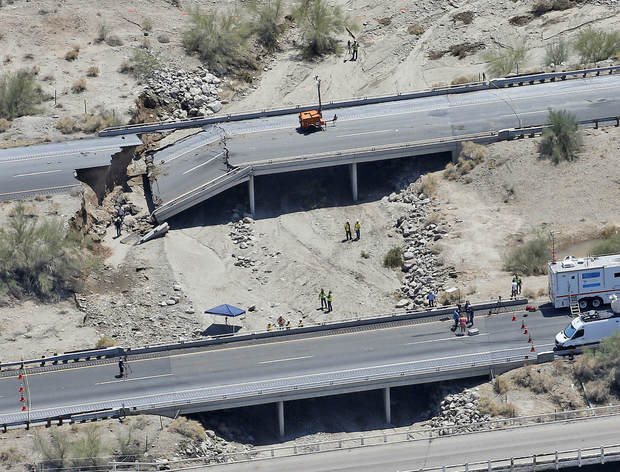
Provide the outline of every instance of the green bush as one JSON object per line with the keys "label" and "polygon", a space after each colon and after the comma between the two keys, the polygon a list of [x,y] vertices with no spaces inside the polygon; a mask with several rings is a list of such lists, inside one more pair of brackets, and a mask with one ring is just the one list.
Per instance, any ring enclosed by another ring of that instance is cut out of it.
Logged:
{"label": "green bush", "polygon": [[218,73],[241,67],[255,67],[249,56],[247,49],[247,40],[251,32],[247,24],[237,23],[233,14],[223,13],[204,13],[197,8],[191,12],[190,20],[191,24],[190,28],[183,33],[183,45],[188,53],[196,53],[202,61],[206,63],[208,67]]}
{"label": "green bush", "polygon": [[560,65],[568,59],[569,53],[569,43],[562,39],[561,39],[556,42],[551,43],[546,46],[545,64],[548,66],[552,64],[556,65]]}
{"label": "green bush", "polygon": [[508,252],[504,259],[504,270],[514,273],[518,273],[526,275],[537,275],[546,274],[547,270],[547,263],[550,253],[550,242],[548,237],[539,236],[531,240],[520,246],[515,248]]}
{"label": "green bush", "polygon": [[62,221],[50,219],[41,221],[26,215],[24,205],[16,205],[6,229],[0,229],[0,292],[9,293],[16,297],[31,295],[44,299],[58,298],[68,290],[74,289],[78,282],[86,260],[81,247],[82,239],[76,234],[66,229]]}
{"label": "green bush", "polygon": [[13,119],[17,117],[37,113],[36,105],[40,103],[41,99],[41,95],[35,86],[35,80],[32,74],[26,71],[20,71],[15,73],[6,73],[0,77],[0,118]]}
{"label": "green bush", "polygon": [[620,49],[620,32],[616,31],[608,32],[603,30],[599,30],[591,28],[587,28],[579,33],[575,43],[575,49],[579,52],[582,62],[597,62],[605,60],[615,55]]}
{"label": "green bush", "polygon": [[402,248],[396,247],[389,250],[385,255],[383,261],[383,266],[390,268],[396,268],[401,266],[403,262],[402,253]]}
{"label": "green bush", "polygon": [[64,468],[68,456],[70,455],[71,445],[70,439],[68,438],[67,433],[58,429],[52,429],[49,434],[49,439],[44,438],[42,434],[38,431],[35,432],[34,437],[34,448],[41,456],[45,465],[49,468]]}
{"label": "green bush", "polygon": [[256,35],[259,43],[269,50],[273,51],[277,49],[279,36],[285,31],[285,26],[282,22],[283,10],[283,0],[268,0],[264,1],[254,0],[248,6],[254,19],[251,25],[252,33]]}
{"label": "green bush", "polygon": [[306,44],[304,53],[308,57],[320,56],[331,53],[335,53],[339,51],[338,43],[334,35],[345,33],[346,27],[350,30],[357,30],[358,28],[343,12],[340,6],[332,6],[328,4],[326,0],[298,0],[298,4],[293,13],[293,15],[297,22],[303,34],[304,40]]}
{"label": "green bush", "polygon": [[539,149],[540,157],[550,159],[556,164],[562,161],[571,161],[575,160],[582,146],[582,138],[578,128],[578,123],[575,115],[565,110],[553,110],[549,109],[548,122],[549,126],[543,129],[542,138],[539,144]]}
{"label": "green bush", "polygon": [[109,449],[103,441],[100,427],[96,425],[89,425],[85,428],[85,432],[78,437],[72,444],[73,458],[71,460],[73,467],[78,468],[85,468],[83,467],[95,468],[103,466],[106,460],[101,458],[108,453]]}
{"label": "green bush", "polygon": [[574,372],[577,378],[583,382],[587,382],[586,389],[588,392],[588,396],[592,401],[601,402],[605,402],[610,391],[620,392],[620,333],[616,332],[610,336],[605,338],[601,341],[599,349],[585,349],[584,353],[577,359],[574,365]]}
{"label": "green bush", "polygon": [[152,72],[160,67],[160,60],[156,55],[145,49],[136,48],[133,51],[130,61],[130,70],[133,76],[138,79],[142,80],[149,76]]}
{"label": "green bush", "polygon": [[489,63],[487,70],[491,76],[504,76],[513,72],[518,72],[520,66],[524,64],[526,60],[526,54],[527,50],[525,45],[521,44],[503,48],[499,48],[487,51],[483,54],[483,58]]}
{"label": "green bush", "polygon": [[592,255],[616,254],[620,252],[620,232],[616,233],[608,236],[608,237],[594,245],[591,251]]}

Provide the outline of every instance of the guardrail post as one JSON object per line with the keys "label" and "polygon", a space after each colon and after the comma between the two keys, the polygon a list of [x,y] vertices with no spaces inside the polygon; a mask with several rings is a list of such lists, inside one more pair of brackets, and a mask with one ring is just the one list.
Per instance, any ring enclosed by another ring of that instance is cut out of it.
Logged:
{"label": "guardrail post", "polygon": [[614,126],[619,127],[620,127],[620,117],[616,117],[615,120],[616,118],[616,125]]}
{"label": "guardrail post", "polygon": [[582,452],[581,448],[579,449],[578,450],[578,466],[581,467],[582,465]]}
{"label": "guardrail post", "polygon": [[533,454],[532,458],[532,462],[533,470],[534,472],[536,469],[537,462],[537,458],[536,454]]}
{"label": "guardrail post", "polygon": [[599,120],[597,119],[594,120],[595,125],[594,129],[598,129],[599,127]]}
{"label": "guardrail post", "polygon": [[487,467],[488,472],[491,472],[492,470],[492,465],[491,460],[488,460],[488,469]]}
{"label": "guardrail post", "polygon": [[512,456],[510,459],[510,470],[513,471],[514,469],[514,459]]}
{"label": "guardrail post", "polygon": [[603,464],[605,463],[605,459],[604,446],[601,446],[600,450],[600,463]]}
{"label": "guardrail post", "polygon": [[273,448],[271,450],[271,456],[272,458],[275,457],[275,452]]}
{"label": "guardrail post", "polygon": [[555,461],[554,459],[555,470],[558,470],[559,467],[558,462],[558,451],[555,451]]}

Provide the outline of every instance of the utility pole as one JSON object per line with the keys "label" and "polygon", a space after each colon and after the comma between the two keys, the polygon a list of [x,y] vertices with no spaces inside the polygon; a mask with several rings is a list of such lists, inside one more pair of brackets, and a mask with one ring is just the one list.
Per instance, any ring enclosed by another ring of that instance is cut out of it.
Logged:
{"label": "utility pole", "polygon": [[318,75],[317,75],[314,77],[317,83],[318,97],[319,104],[318,111],[321,112],[322,108],[321,99],[320,88],[321,80],[320,80]]}

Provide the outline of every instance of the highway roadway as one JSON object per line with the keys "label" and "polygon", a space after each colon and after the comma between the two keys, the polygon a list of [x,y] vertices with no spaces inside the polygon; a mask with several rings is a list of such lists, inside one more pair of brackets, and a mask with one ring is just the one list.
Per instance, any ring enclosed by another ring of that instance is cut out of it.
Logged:
{"label": "highway roadway", "polygon": [[214,472],[279,472],[283,470],[294,470],[298,472],[387,472],[410,471],[426,468],[505,459],[522,456],[545,454],[582,448],[606,446],[620,444],[617,433],[620,427],[620,416],[609,416],[562,422],[436,438],[431,440],[422,440],[336,451],[262,460],[256,462],[219,465],[193,469]]}
{"label": "highway roadway", "polygon": [[[310,335],[292,335],[265,342],[257,341],[183,350],[171,351],[160,357],[130,360],[128,377],[124,379],[117,378],[118,370],[116,363],[93,365],[69,365],[60,370],[27,375],[31,414],[47,411],[53,408],[77,408],[81,411],[96,409],[99,402],[112,401],[128,405],[139,400],[155,400],[166,394],[173,394],[184,398],[196,391],[223,392],[230,388],[243,389],[257,382],[270,381],[275,384],[327,373],[346,373],[362,367],[389,367],[414,362],[424,365],[441,360],[456,361],[466,354],[489,352],[504,352],[525,353],[529,351],[527,337],[522,334],[519,321],[512,322],[509,314],[476,316],[476,326],[481,330],[478,336],[457,337],[450,331],[451,321],[440,321],[409,325],[391,325],[376,330],[371,327],[348,328],[334,333],[326,332]],[[545,317],[537,311],[525,318],[538,351],[551,350],[555,334],[570,322],[567,315]],[[15,375],[0,378],[0,424],[21,408],[18,391],[19,381]]]}
{"label": "highway roadway", "polygon": [[122,137],[106,138],[96,138],[5,149],[0,149],[0,200],[6,200],[30,197],[37,194],[48,194],[62,192],[68,192],[81,186],[74,176],[74,170],[79,169],[109,165],[111,161],[112,155],[120,151],[122,147],[142,145],[142,141],[135,135],[127,135]]}
{"label": "highway roadway", "polygon": [[[510,128],[545,124],[549,108],[572,111],[579,121],[616,116],[620,107],[620,76],[613,75],[526,86],[488,90],[459,94],[451,94],[346,108],[325,111],[325,119],[331,119],[335,113],[338,118],[336,122],[328,124],[327,131],[304,134],[298,131],[298,118],[296,114],[206,126],[203,132],[155,154],[154,161],[163,167],[154,192],[164,203],[227,173],[226,156],[230,165],[238,167],[273,159],[333,151],[337,151],[494,131]],[[224,135],[227,152],[223,152],[220,137]]]}

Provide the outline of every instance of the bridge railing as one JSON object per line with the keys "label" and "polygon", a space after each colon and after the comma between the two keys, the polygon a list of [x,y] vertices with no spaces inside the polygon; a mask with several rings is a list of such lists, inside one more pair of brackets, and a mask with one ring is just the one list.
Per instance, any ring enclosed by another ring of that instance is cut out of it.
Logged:
{"label": "bridge railing", "polygon": [[[609,406],[511,418],[505,418],[463,425],[456,425],[448,427],[426,428],[415,428],[398,432],[377,434],[331,440],[310,442],[302,444],[294,444],[272,447],[253,448],[243,451],[211,455],[197,458],[155,462],[138,462],[130,465],[144,471],[169,470],[173,471],[188,470],[199,465],[215,465],[223,463],[244,462],[296,456],[324,452],[346,450],[389,444],[394,444],[432,439],[444,436],[471,434],[482,431],[534,426],[543,424],[588,419],[586,418],[610,416],[620,414],[620,405]],[[465,464],[446,466],[446,471],[466,471]],[[608,454],[615,454],[620,450],[619,446],[605,446],[602,450]],[[510,458],[492,461],[494,467],[502,465],[510,465]],[[570,451],[557,452],[559,461],[565,458]],[[111,466],[117,466],[119,471],[128,464],[110,462]],[[488,467],[488,461],[467,464],[472,472],[472,466],[483,464]],[[537,455],[539,465],[545,460],[545,455]],[[513,458],[515,465],[523,463],[523,458]],[[442,466],[437,468],[421,469],[425,471],[444,470]],[[555,461],[555,451],[547,456],[551,456]],[[591,450],[584,449],[585,457]],[[532,456],[525,456],[531,461]]]}
{"label": "bridge railing", "polygon": [[[620,71],[620,66],[608,66],[566,71],[520,75],[511,77],[492,79],[487,81],[437,87],[418,91],[388,95],[359,97],[326,102],[322,104],[322,109],[332,109],[420,98],[439,95],[461,93],[500,88],[516,85],[533,84],[537,82],[553,81],[558,79],[563,80],[570,77],[585,77],[589,74],[599,75],[603,73],[611,74]],[[233,114],[214,116],[209,118],[201,117],[175,121],[145,123],[107,128],[99,132],[99,136],[114,136],[126,134],[154,132],[169,129],[179,129],[206,126],[212,124],[294,114],[316,108],[316,104],[305,104],[292,106],[280,109],[268,109],[254,110]]]}

